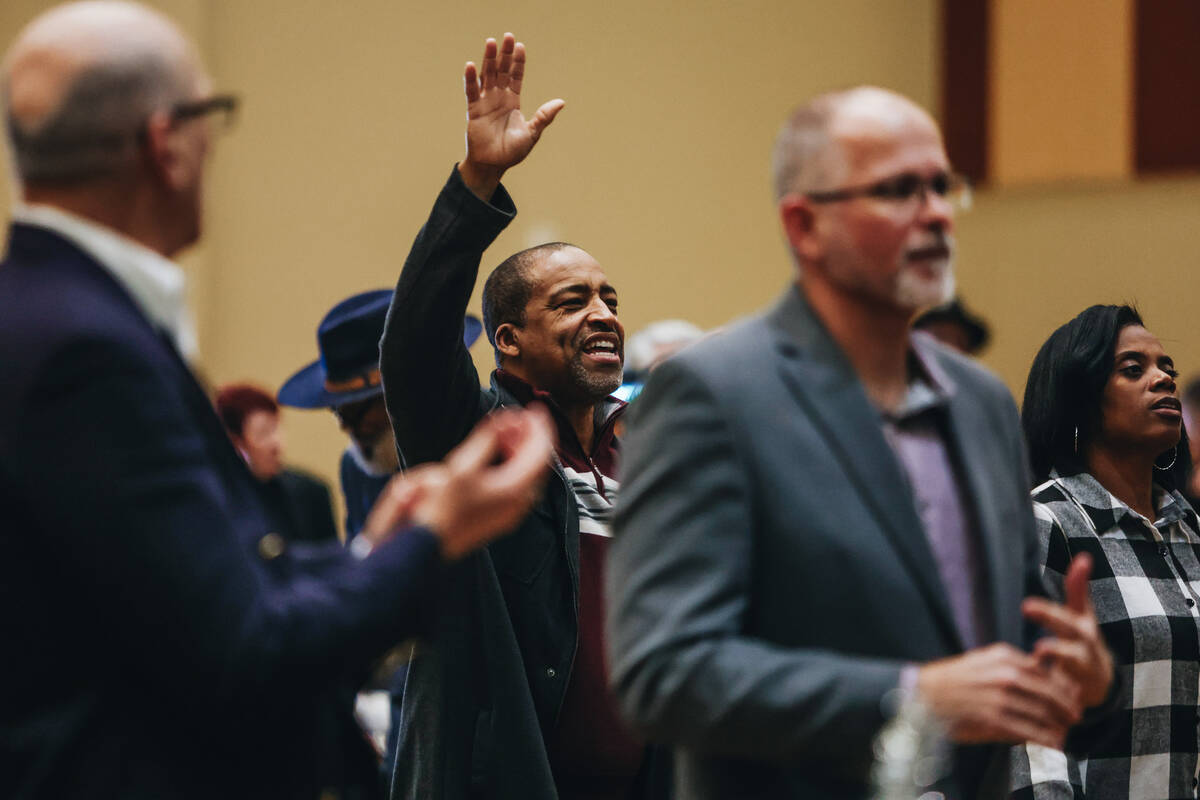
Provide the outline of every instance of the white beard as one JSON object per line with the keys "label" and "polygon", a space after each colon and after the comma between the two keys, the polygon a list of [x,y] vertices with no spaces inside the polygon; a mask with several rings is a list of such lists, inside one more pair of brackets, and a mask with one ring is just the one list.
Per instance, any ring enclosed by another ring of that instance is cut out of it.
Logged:
{"label": "white beard", "polygon": [[370,446],[370,458],[358,441],[351,437],[350,441],[349,452],[354,462],[363,472],[375,477],[381,477],[395,474],[399,469],[399,462],[393,434],[389,431],[381,435],[376,442]]}
{"label": "white beard", "polygon": [[956,287],[956,281],[951,259],[946,259],[936,263],[937,276],[930,278],[920,276],[915,269],[903,268],[898,274],[894,291],[894,300],[901,307],[915,311],[941,305],[949,302],[953,299]]}

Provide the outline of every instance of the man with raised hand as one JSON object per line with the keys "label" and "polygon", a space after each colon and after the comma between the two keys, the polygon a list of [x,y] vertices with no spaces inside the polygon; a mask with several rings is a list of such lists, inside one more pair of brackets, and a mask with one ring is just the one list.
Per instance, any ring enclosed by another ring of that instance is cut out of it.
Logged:
{"label": "man with raised hand", "polygon": [[0,503],[0,614],[6,678],[0,686],[0,774],[6,796],[25,798],[317,798],[339,788],[322,785],[314,764],[316,696],[349,667],[364,665],[398,640],[431,628],[444,563],[457,560],[523,518],[546,471],[553,431],[545,414],[534,410],[490,418],[441,464],[430,464],[386,489],[365,528],[371,545],[357,559],[338,546],[296,548],[270,529],[249,472],[182,356],[191,341],[183,308],[183,274],[167,259],[197,240],[213,114],[231,109],[233,98],[215,94],[190,43],[168,19],[140,5],[122,2],[82,2],[53,8],[28,24],[6,55],[0,77],[0,98],[21,193],[0,278]]}
{"label": "man with raised hand", "polygon": [[515,215],[514,203],[500,182],[505,171],[523,160],[564,105],[562,100],[548,101],[527,121],[519,110],[526,58],[524,46],[507,33],[500,44],[488,39],[481,68],[466,65],[467,151],[442,190],[403,267],[380,347],[385,397],[403,459],[409,467],[440,458],[482,417],[497,408],[543,402],[550,411],[558,433],[556,469],[533,512],[518,524],[505,543],[470,558],[454,570],[443,601],[449,605],[431,645],[411,662],[403,697],[392,797],[441,800],[478,796],[532,800],[659,797],[665,782],[661,767],[619,722],[606,685],[601,588],[611,506],[617,494],[615,425],[624,406],[609,395],[621,385],[624,333],[617,316],[617,294],[593,256],[561,241],[533,247],[506,258],[489,276],[483,289],[484,325],[499,365],[488,389],[481,390],[476,369],[462,341],[462,322],[484,251]]}
{"label": "man with raised hand", "polygon": [[[678,795],[687,798],[854,798],[867,796],[873,740],[901,700],[919,700],[955,745],[949,775],[937,788],[950,798],[1003,797],[1007,792],[1007,744],[1028,741],[1060,746],[1085,709],[1104,703],[1114,672],[1087,597],[1087,565],[1074,565],[1066,609],[1025,595],[1042,593],[1025,455],[1015,407],[1006,387],[981,367],[908,329],[914,313],[951,297],[954,205],[965,198],[965,183],[951,171],[940,133],[931,116],[904,97],[879,88],[865,87],[820,96],[794,113],[778,136],[773,167],[780,220],[795,263],[794,281],[773,308],[695,344],[653,372],[631,415],[607,586],[613,683],[627,718],[650,739],[675,745]],[[1033,645],[1021,611],[1058,635]]]}

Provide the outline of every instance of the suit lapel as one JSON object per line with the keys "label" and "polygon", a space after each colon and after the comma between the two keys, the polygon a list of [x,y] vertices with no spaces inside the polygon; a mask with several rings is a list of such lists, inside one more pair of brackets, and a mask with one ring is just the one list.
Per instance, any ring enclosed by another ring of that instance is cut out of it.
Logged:
{"label": "suit lapel", "polygon": [[851,365],[809,309],[798,289],[791,289],[770,315],[772,321],[781,334],[773,344],[781,355],[780,364],[783,379],[810,420],[829,445],[850,482],[898,554],[901,564],[910,572],[944,636],[957,649],[962,649],[962,642],[953,619],[947,595],[937,571],[935,560],[915,506],[906,474],[883,435],[879,415],[871,405]]}
{"label": "suit lapel", "polygon": [[961,391],[956,391],[949,404],[950,438],[949,446],[966,482],[971,505],[981,544],[979,551],[990,594],[990,613],[993,636],[1011,641],[1016,634],[1006,635],[1000,610],[1013,607],[1020,600],[1008,587],[1009,582],[1000,578],[1003,555],[1002,538],[1006,532],[1001,529],[995,489],[989,478],[993,471],[991,463],[996,454],[978,442],[981,432],[990,430],[993,426],[982,411],[982,407]]}

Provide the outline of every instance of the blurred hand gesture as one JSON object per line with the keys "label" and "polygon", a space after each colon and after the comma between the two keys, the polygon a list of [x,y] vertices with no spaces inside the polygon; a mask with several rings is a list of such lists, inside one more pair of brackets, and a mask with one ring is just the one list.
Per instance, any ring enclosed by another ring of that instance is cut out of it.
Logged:
{"label": "blurred hand gesture", "polygon": [[1067,691],[1039,663],[1037,658],[1004,643],[997,643],[922,665],[917,672],[917,692],[930,711],[942,722],[951,741],[968,744],[990,742],[1019,743],[1027,741],[1056,749],[1062,749],[1069,729],[1080,720],[1082,713],[1077,692]]}
{"label": "blurred hand gesture", "polygon": [[1063,675],[1077,686],[1083,706],[1087,708],[1101,704],[1107,696],[1113,679],[1113,658],[1102,636],[1090,597],[1089,582],[1092,564],[1090,555],[1081,552],[1072,559],[1064,579],[1065,603],[1061,605],[1043,598],[1027,598],[1021,607],[1025,616],[1048,630],[1054,636],[1041,639],[1035,645],[1032,655]]}
{"label": "blurred hand gesture", "polygon": [[486,40],[481,73],[473,62],[467,62],[464,72],[464,86],[467,105],[466,156],[458,168],[467,186],[485,201],[489,200],[505,171],[523,160],[564,105],[564,100],[556,99],[544,103],[528,121],[521,114],[520,93],[524,76],[526,56],[524,45],[516,41],[511,33],[506,33],[499,48],[494,38]]}
{"label": "blurred hand gesture", "polygon": [[399,527],[409,524],[426,526],[438,536],[445,559],[454,561],[512,529],[528,512],[538,497],[548,472],[554,439],[553,426],[545,409],[539,405],[524,409],[504,409],[486,417],[442,463],[421,465],[393,479],[381,494],[362,531],[374,545],[390,538]]}

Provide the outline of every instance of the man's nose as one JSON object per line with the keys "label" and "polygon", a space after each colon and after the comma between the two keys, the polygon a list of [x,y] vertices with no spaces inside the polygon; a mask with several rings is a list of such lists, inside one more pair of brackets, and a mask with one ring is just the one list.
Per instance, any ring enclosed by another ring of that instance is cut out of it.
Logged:
{"label": "man's nose", "polygon": [[597,323],[603,323],[611,326],[615,324],[617,317],[615,311],[602,299],[596,298],[589,307],[588,318],[590,322]]}
{"label": "man's nose", "polygon": [[920,222],[924,227],[948,232],[953,229],[954,219],[954,207],[946,196],[936,193],[928,184],[923,187],[920,207],[918,213]]}

